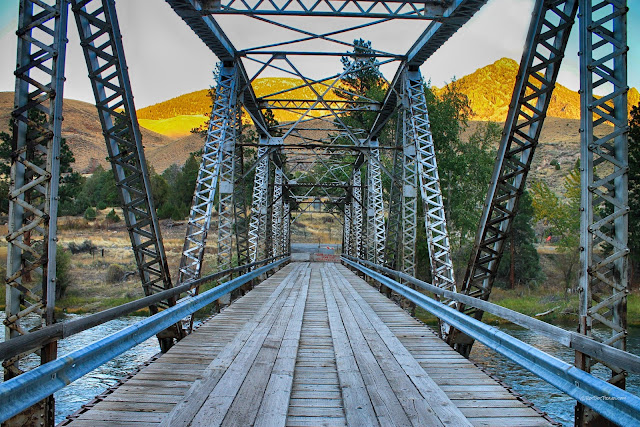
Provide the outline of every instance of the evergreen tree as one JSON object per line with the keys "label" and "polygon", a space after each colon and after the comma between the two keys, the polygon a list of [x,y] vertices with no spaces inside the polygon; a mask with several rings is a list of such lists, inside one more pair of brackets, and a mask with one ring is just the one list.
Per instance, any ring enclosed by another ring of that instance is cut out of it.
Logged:
{"label": "evergreen tree", "polygon": [[513,221],[510,234],[504,249],[504,254],[499,266],[497,281],[498,284],[508,284],[512,290],[517,285],[528,285],[542,279],[543,274],[540,265],[539,255],[534,245],[535,237],[535,232],[532,225],[535,221],[534,216],[534,212],[531,195],[526,190],[520,198],[518,211]]}
{"label": "evergreen tree", "polygon": [[[61,138],[60,149],[60,181],[59,192],[60,214],[67,214],[65,209],[73,200],[78,194],[82,185],[82,176],[78,173],[73,171],[71,165],[75,160],[73,153],[69,147],[65,138]],[[12,145],[13,135],[0,131],[0,212],[4,213],[8,213],[8,201],[9,181],[11,166],[11,157],[13,150]],[[38,110],[33,109],[29,111],[29,118],[32,122],[41,126],[45,125],[47,118],[45,114]],[[27,133],[27,140],[33,141],[40,136],[33,126],[29,126]],[[38,166],[44,167],[44,159],[39,156],[30,160]],[[13,129],[14,122],[12,118],[9,123],[10,129]]]}

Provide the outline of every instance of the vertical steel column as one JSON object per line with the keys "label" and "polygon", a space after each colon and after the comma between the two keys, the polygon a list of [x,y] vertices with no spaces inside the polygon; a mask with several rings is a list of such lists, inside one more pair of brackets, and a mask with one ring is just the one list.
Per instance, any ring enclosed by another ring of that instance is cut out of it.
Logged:
{"label": "vertical steel column", "polygon": [[[430,258],[433,285],[452,291],[456,291],[446,220],[439,180],[435,151],[430,125],[422,78],[419,71],[406,70],[404,80],[404,89],[408,98],[409,105],[408,109],[410,126],[408,131],[410,138],[414,143],[415,149],[415,158],[425,216],[425,225]],[[441,324],[441,333],[446,336],[449,331],[448,325]],[[412,169],[408,167],[405,171],[405,176],[411,176]],[[413,154],[413,150],[407,149],[406,153]]]}
{"label": "vertical steel column", "polygon": [[353,255],[361,259],[365,258],[364,249],[362,244],[363,234],[362,235],[363,228],[363,216],[364,202],[362,198],[362,192],[361,171],[358,169],[353,172],[352,179],[352,196],[354,201],[352,203],[353,215]]}
{"label": "vertical steel column", "polygon": [[351,209],[352,203],[345,203],[344,208],[344,218],[343,231],[342,248],[342,252],[348,255],[352,255],[351,250],[351,236],[352,236],[351,232],[352,226],[351,213]]}
{"label": "vertical steel column", "polygon": [[[601,341],[626,351],[627,322],[626,315],[626,296],[628,292],[628,172],[627,52],[627,6],[625,0],[580,0],[581,139],[581,233],[580,238],[581,254],[579,332],[600,340],[591,334],[593,326],[605,327],[609,333]],[[582,405],[576,405],[576,425],[602,425],[603,418]],[[618,368],[605,364],[611,371],[610,383],[624,389],[626,373]],[[576,365],[587,372],[599,361],[577,352]]]}
{"label": "vertical steel column", "polygon": [[[524,190],[526,180],[551,98],[569,35],[577,10],[577,0],[555,1],[538,0],[535,5],[522,59],[493,173],[492,182],[488,192],[479,227],[461,292],[481,299],[488,300],[497,272],[498,267],[513,219],[516,214],[518,201]],[[449,337],[449,344],[454,346],[461,354],[468,356],[474,340],[456,332]],[[460,305],[459,309],[478,319],[482,317],[484,311]]]}
{"label": "vertical steel column", "polygon": [[257,154],[257,160],[258,164],[255,169],[252,199],[252,208],[249,226],[249,252],[251,262],[255,262],[261,259],[265,258],[265,237],[267,230],[267,211],[269,172],[269,149],[266,145],[269,141],[268,137],[261,135],[260,142],[260,147]]}
{"label": "vertical steel column", "polygon": [[[290,251],[291,239],[290,233],[291,217],[291,209],[290,202],[286,196],[285,199],[283,209],[283,239],[282,254],[290,254],[291,250]],[[287,190],[283,193],[287,195]]]}
{"label": "vertical steel column", "polygon": [[393,157],[392,182],[390,190],[389,203],[389,213],[387,225],[384,263],[386,267],[396,270],[400,268],[402,255],[400,243],[403,237],[402,216],[402,188],[404,161],[404,157],[402,149],[403,144],[402,140],[404,133],[402,130],[403,124],[401,112],[397,121],[397,127],[395,135],[396,147]]}
{"label": "vertical steel column", "polygon": [[[145,294],[149,295],[172,287],[171,279],[152,197],[148,171],[135,109],[114,1],[110,0],[71,0],[85,57],[111,164],[120,198],[124,216]],[[173,337],[179,337],[179,330],[166,332],[172,336],[161,337],[161,347],[165,350],[170,346]],[[160,307],[175,305],[175,298],[150,306],[151,313],[156,313]]]}
{"label": "vertical steel column", "polygon": [[381,264],[384,258],[385,240],[385,225],[383,195],[380,161],[380,152],[377,139],[370,141],[370,153],[367,165],[368,178],[367,217],[368,253],[368,260],[376,264]]}
{"label": "vertical steel column", "polygon": [[[31,313],[42,318],[35,329],[55,323],[54,313],[56,284],[56,258],[58,193],[64,72],[67,37],[68,3],[62,0],[48,2],[21,0],[19,8],[17,43],[16,82],[14,100],[12,153],[10,179],[7,248],[5,341],[28,333],[33,327],[26,329],[20,322]],[[51,426],[55,424],[54,398],[51,396],[8,422],[18,425],[34,424]],[[8,380],[23,373],[20,361],[26,354],[3,360],[4,379]],[[33,349],[42,364],[57,359],[57,342],[53,342],[41,348]],[[39,281],[32,274],[41,276]]]}
{"label": "vertical steel column", "polygon": [[200,167],[196,181],[196,185],[188,222],[179,271],[179,283],[186,283],[197,279],[201,276],[202,263],[205,251],[208,232],[210,227],[213,206],[224,155],[229,152],[224,147],[233,145],[234,133],[234,121],[237,77],[235,67],[222,67],[218,69],[216,86],[212,109]]}
{"label": "vertical steel column", "polygon": [[[415,135],[407,129],[410,124],[409,117],[406,116],[412,112],[403,109],[401,117],[403,123],[402,142],[402,185],[400,185],[402,201],[402,212],[401,216],[402,228],[402,264],[397,266],[399,270],[412,276],[416,276],[416,247],[418,215],[418,201],[417,192],[418,182]],[[405,93],[405,97],[409,96]],[[407,105],[409,105],[407,98]]]}
{"label": "vertical steel column", "polygon": [[[243,180],[236,180],[234,183],[234,214],[235,218],[233,226],[235,231],[238,265],[244,265],[250,263],[248,234],[249,226],[249,219],[247,209],[246,196],[248,187]],[[242,145],[236,144],[235,153],[235,176],[244,176],[245,171],[244,164],[244,154]],[[242,110],[238,107],[237,132],[236,141],[240,141],[240,134],[242,130],[242,125],[241,116]]]}
{"label": "vertical steel column", "polygon": [[272,243],[273,247],[272,252],[272,256],[278,256],[282,254],[283,240],[282,224],[283,222],[283,186],[284,174],[281,167],[276,166],[275,171],[273,191],[272,216]]}
{"label": "vertical steel column", "polygon": [[[217,270],[224,270],[232,267],[233,253],[233,241],[235,236],[234,227],[235,214],[234,191],[236,156],[236,130],[241,124],[241,118],[238,110],[237,99],[237,71],[235,67],[229,67],[227,76],[220,79],[226,93],[220,95],[225,97],[227,108],[223,113],[225,117],[223,122],[220,136],[224,138],[224,142],[219,146],[220,154],[218,209],[218,237]],[[220,278],[221,283],[228,280],[230,276]]]}

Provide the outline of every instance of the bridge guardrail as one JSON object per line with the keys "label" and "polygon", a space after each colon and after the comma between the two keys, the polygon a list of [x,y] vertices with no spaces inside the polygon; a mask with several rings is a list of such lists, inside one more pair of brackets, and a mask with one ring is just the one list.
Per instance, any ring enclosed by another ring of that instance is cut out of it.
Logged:
{"label": "bridge guardrail", "polygon": [[[186,316],[202,308],[246,283],[279,266],[289,260],[289,255],[284,258],[254,270],[164,310],[122,330],[95,342],[84,348],[77,350],[0,384],[0,423],[16,415],[96,368],[181,320]],[[179,287],[170,290],[177,292]],[[154,297],[162,294],[158,293]]]}
{"label": "bridge guardrail", "polygon": [[236,272],[247,270],[254,267],[289,255],[281,255],[252,263],[217,272],[173,288],[148,296],[78,319],[54,324],[22,336],[0,343],[0,360],[4,360],[33,349],[41,347],[53,341],[66,338],[109,321],[145,308],[162,300],[177,296],[203,284]]}
{"label": "bridge guardrail", "polygon": [[404,273],[374,264],[368,261],[359,259],[343,254],[342,257],[379,270],[389,275],[397,277],[435,294],[460,303],[477,308],[547,337],[565,346],[613,365],[629,372],[640,373],[640,357],[592,339],[582,334],[566,330],[507,308],[470,296],[446,290],[424,282]]}
{"label": "bridge guardrail", "polygon": [[[493,327],[487,325],[402,284],[382,274],[368,268],[343,256],[343,261],[347,264],[379,282],[478,341],[523,367],[550,384],[617,424],[628,426],[640,426],[640,398],[611,384],[562,361]],[[430,285],[426,289],[435,293],[432,287],[438,289],[440,295],[443,290]]]}

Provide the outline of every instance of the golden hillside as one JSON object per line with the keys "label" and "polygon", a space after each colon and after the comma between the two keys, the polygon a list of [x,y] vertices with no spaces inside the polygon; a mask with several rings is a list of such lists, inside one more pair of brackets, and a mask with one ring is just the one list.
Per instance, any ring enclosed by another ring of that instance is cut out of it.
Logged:
{"label": "golden hillside", "polygon": [[[454,83],[463,94],[467,95],[474,113],[473,120],[505,122],[519,66],[518,62],[508,58],[503,58],[493,63],[481,68],[469,75],[463,77]],[[561,84],[557,84],[552,96],[547,115],[553,117],[568,119],[580,119],[580,97],[578,93],[567,88]],[[631,88],[628,94],[628,101],[629,109],[640,102],[640,94],[636,88]],[[446,90],[446,86],[442,88],[433,88],[436,93],[440,94]]]}

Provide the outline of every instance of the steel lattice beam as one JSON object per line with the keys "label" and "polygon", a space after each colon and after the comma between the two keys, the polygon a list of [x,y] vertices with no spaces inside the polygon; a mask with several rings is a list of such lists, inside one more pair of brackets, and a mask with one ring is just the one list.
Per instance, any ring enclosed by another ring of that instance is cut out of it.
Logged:
{"label": "steel lattice beam", "polygon": [[[396,149],[393,154],[392,183],[390,188],[389,203],[389,210],[386,235],[385,252],[385,257],[384,262],[387,267],[395,270],[398,269],[398,260],[401,259],[401,248],[400,244],[403,230],[402,225],[402,189],[403,167],[404,157],[401,149]],[[402,147],[402,138],[403,132],[395,132],[396,144]],[[398,126],[400,130],[403,125],[402,120],[398,119]]]}
{"label": "steel lattice beam", "polygon": [[[415,160],[418,178],[424,210],[425,224],[433,284],[438,287],[455,292],[456,290],[450,245],[436,159],[435,148],[431,132],[423,81],[419,71],[407,71],[404,80],[405,93],[408,101],[408,109],[410,123],[408,132],[415,148]],[[450,331],[449,325],[441,324],[441,334],[446,337]],[[413,171],[412,167],[405,169],[405,177],[411,177]],[[409,148],[409,143],[405,151],[408,157],[414,150]],[[407,160],[407,166],[412,164]],[[406,185],[411,185],[410,180]]]}
{"label": "steel lattice beam", "polygon": [[[524,190],[526,180],[551,98],[569,35],[577,11],[577,0],[555,1],[538,0],[535,7],[508,115],[484,209],[461,292],[488,301],[512,222],[516,214],[518,201]],[[474,342],[462,336],[452,336],[449,341],[462,355],[468,355]],[[478,319],[482,318],[483,310],[458,307]]]}
{"label": "steel lattice beam", "polygon": [[[414,128],[410,119],[411,110],[404,110],[399,118],[402,122],[403,131],[401,140],[402,142],[402,185],[398,185],[401,192],[402,210],[401,216],[402,232],[402,261],[397,269],[409,275],[416,276],[416,254],[418,211],[418,167],[416,146],[417,140]],[[407,105],[410,105],[408,94],[404,94],[407,99]]]}
{"label": "steel lattice beam", "polygon": [[425,19],[429,20],[442,18],[448,1],[436,0],[417,1],[409,0],[324,0],[310,2],[301,0],[297,0],[277,3],[258,0],[247,1],[243,0],[227,0],[222,2],[212,2],[205,12],[212,14],[238,14],[262,16],[276,15],[281,16],[337,17],[380,18]]}
{"label": "steel lattice beam", "polygon": [[282,254],[283,242],[283,234],[282,230],[283,220],[283,210],[284,206],[283,197],[283,188],[284,174],[282,168],[276,166],[275,170],[273,191],[272,228],[272,239],[273,251],[272,256],[278,256]]}
{"label": "steel lattice beam", "polygon": [[[267,214],[269,171],[269,154],[270,147],[263,145],[259,148],[257,155],[257,164],[255,170],[252,199],[252,207],[249,228],[249,252],[251,262],[255,262],[266,257],[264,246],[267,229]],[[267,144],[267,137],[261,137],[260,144]]]}
{"label": "steel lattice beam", "polygon": [[[63,91],[68,13],[68,4],[61,0],[54,1],[52,5],[39,1],[21,0],[18,21],[15,101],[12,113],[13,132],[9,196],[9,213],[7,243],[6,300],[5,337],[6,341],[55,322],[54,315],[56,283],[56,258],[58,193]],[[32,423],[54,426],[54,397],[50,396],[12,420],[17,424]],[[2,361],[5,381],[21,374],[24,368],[19,362],[27,353]],[[44,364],[57,358],[57,341],[33,350],[39,354],[40,363]],[[41,317],[36,327],[25,328],[21,321],[31,314]]]}
{"label": "steel lattice beam", "polygon": [[[224,159],[228,165],[229,150],[233,150],[236,103],[235,93],[237,84],[237,75],[234,67],[219,67],[214,99],[201,162],[196,181],[196,186],[189,217],[179,272],[179,283],[186,283],[200,278],[208,233],[210,226],[215,196],[218,189],[222,167]],[[220,183],[221,190],[224,186],[225,193],[228,197],[229,183]]]}
{"label": "steel lattice beam", "polygon": [[[227,119],[221,125],[226,138],[221,147],[219,180],[218,187],[218,242],[217,269],[222,270],[231,268],[234,255],[234,247],[233,243],[235,235],[234,229],[236,206],[234,202],[234,195],[236,156],[236,131],[241,125],[240,109],[236,99],[237,93],[238,75],[236,67],[234,67],[233,77],[229,79],[232,83],[228,86],[223,85],[228,94],[223,96],[228,98],[228,110],[223,112]],[[219,280],[223,282],[229,280],[230,275]]]}
{"label": "steel lattice beam", "polygon": [[[626,351],[627,322],[626,297],[628,290],[628,173],[627,50],[627,6],[625,0],[580,0],[581,136],[581,252],[579,332]],[[576,413],[576,423],[582,425],[599,425],[603,418],[579,404]],[[621,388],[625,387],[626,372],[614,366],[607,366],[612,370],[609,382]],[[587,372],[599,361],[577,352],[576,365]],[[590,333],[595,326],[604,327],[609,333],[600,339]]]}
{"label": "steel lattice beam", "polygon": [[353,249],[354,256],[362,259],[365,257],[363,244],[363,219],[364,201],[362,197],[362,192],[361,171],[357,168],[353,173],[351,180],[352,180],[352,191],[353,229],[352,233]]}
{"label": "steel lattice beam", "polygon": [[[151,192],[148,170],[141,139],[115,7],[114,0],[73,0],[72,5],[85,57],[111,164],[120,198],[124,216],[145,294],[149,295],[172,287],[172,284]],[[175,304],[175,298],[149,308],[155,314],[159,307],[166,307]],[[161,345],[165,351],[170,345],[171,338],[161,339]]]}
{"label": "steel lattice beam", "polygon": [[380,162],[380,153],[377,140],[370,141],[371,148],[367,165],[368,178],[367,195],[367,224],[368,246],[368,257],[370,261],[379,264],[383,262],[385,245],[385,228],[384,207],[382,181]]}

